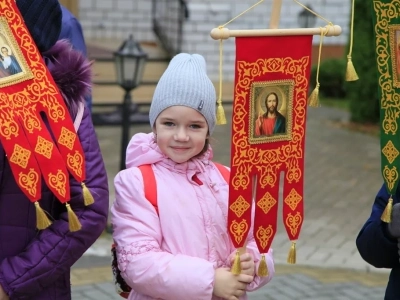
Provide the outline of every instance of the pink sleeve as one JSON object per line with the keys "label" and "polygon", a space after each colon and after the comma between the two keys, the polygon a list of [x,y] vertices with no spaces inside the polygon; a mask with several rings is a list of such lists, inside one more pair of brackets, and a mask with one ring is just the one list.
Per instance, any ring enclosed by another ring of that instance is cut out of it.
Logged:
{"label": "pink sleeve", "polygon": [[122,171],[114,179],[116,198],[111,210],[114,240],[117,245],[118,264],[122,275],[129,286],[138,293],[154,298],[171,299],[212,299],[214,277],[214,265],[206,260],[181,254],[175,255],[160,250],[160,244],[162,240],[162,235],[158,216],[154,208],[144,196],[143,180],[140,172],[136,167]]}

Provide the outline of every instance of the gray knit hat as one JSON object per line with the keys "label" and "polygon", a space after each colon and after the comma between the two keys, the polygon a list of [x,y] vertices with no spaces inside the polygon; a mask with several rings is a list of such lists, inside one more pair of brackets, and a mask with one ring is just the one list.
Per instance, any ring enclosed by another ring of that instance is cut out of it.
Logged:
{"label": "gray knit hat", "polygon": [[151,128],[153,128],[155,121],[160,113],[167,108],[177,105],[190,107],[196,110],[203,115],[207,122],[209,129],[209,133],[212,134],[216,121],[216,94],[214,86],[206,73],[206,64],[204,58],[198,54],[192,54],[182,53],[177,55],[170,61],[169,65],[164,73],[161,77],[156,87],[150,109],[149,116]]}

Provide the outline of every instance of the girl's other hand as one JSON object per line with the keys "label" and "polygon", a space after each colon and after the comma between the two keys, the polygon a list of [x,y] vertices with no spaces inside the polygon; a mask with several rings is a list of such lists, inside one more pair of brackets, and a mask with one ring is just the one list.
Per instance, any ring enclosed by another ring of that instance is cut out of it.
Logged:
{"label": "girl's other hand", "polygon": [[236,275],[232,274],[229,268],[219,268],[215,270],[214,284],[213,295],[229,300],[238,300],[241,296],[245,294],[247,284],[253,282],[253,276],[248,276],[250,275],[244,274]]}

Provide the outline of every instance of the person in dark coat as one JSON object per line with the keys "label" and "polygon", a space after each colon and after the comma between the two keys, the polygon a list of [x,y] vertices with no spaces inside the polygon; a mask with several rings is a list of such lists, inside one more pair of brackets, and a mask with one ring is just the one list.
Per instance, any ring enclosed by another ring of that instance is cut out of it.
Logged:
{"label": "person in dark coat", "polygon": [[385,186],[382,186],[375,199],[370,217],[366,222],[357,236],[356,243],[358,250],[363,259],[374,267],[391,269],[384,300],[400,300],[400,239],[400,205],[399,200],[400,193],[399,189],[393,197],[393,203],[394,203],[391,216],[391,223],[386,223],[380,219],[388,203],[390,196],[387,191]]}
{"label": "person in dark coat", "polygon": [[[11,169],[11,163],[4,147],[0,144],[0,299],[53,300],[71,300],[70,268],[97,239],[106,227],[109,204],[108,182],[105,168],[96,135],[88,109],[82,104],[90,86],[90,64],[80,52],[74,51],[67,41],[58,41],[61,25],[61,7],[57,0],[17,0],[16,2],[27,27],[53,78],[58,87],[68,109],[72,120],[80,120],[77,134],[84,153],[84,169],[86,173],[85,182],[80,184],[71,174],[69,178],[70,194],[69,207],[59,201],[47,185],[43,183],[41,190],[40,206],[51,221],[51,225],[43,229],[38,229],[35,206],[17,184]],[[71,207],[81,227],[76,231],[71,230]],[[84,184],[95,201],[89,205],[84,200],[86,196],[83,191]],[[49,129],[51,124],[44,120]],[[60,163],[54,160],[54,164]]]}

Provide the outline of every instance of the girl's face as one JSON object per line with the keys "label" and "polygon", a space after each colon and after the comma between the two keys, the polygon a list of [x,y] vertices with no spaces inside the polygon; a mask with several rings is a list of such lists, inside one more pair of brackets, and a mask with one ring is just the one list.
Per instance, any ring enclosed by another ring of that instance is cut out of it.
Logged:
{"label": "girl's face", "polygon": [[156,141],[161,151],[172,160],[177,163],[182,163],[187,161],[199,154],[203,150],[208,133],[208,126],[205,118],[197,111],[191,108],[184,106],[172,106],[161,112],[157,118],[155,124],[154,132],[156,135]]}

